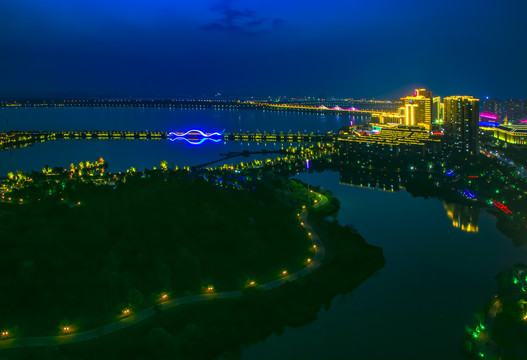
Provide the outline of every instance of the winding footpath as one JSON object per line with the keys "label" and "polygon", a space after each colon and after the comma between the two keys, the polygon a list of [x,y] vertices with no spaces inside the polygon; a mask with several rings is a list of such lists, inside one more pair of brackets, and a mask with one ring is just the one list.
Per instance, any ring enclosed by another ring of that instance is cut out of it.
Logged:
{"label": "winding footpath", "polygon": [[[118,331],[139,323],[165,310],[173,308],[181,305],[198,303],[210,301],[214,299],[226,299],[240,297],[244,295],[242,290],[188,296],[172,299],[150,307],[114,322],[101,327],[86,331],[54,336],[28,337],[22,338],[10,338],[0,340],[0,349],[28,347],[43,347],[77,343],[91,340],[114,333]],[[304,276],[319,268],[325,256],[325,249],[319,237],[311,226],[307,221],[308,212],[305,208],[299,215],[299,221],[306,230],[310,237],[315,251],[315,255],[306,267],[296,272],[280,278],[255,287],[261,290],[267,291]],[[328,198],[318,193],[318,199],[313,207],[316,208],[326,205],[328,201]]]}

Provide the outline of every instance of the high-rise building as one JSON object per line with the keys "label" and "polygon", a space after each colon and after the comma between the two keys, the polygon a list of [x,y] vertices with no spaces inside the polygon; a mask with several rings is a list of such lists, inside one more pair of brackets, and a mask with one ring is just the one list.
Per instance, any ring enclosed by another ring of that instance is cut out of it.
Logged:
{"label": "high-rise building", "polygon": [[506,100],[505,103],[505,112],[509,123],[514,124],[518,123],[523,116],[523,107],[524,105],[522,100]]}
{"label": "high-rise building", "polygon": [[446,146],[450,148],[454,154],[460,155],[466,159],[476,156],[479,152],[479,100],[475,99],[471,96],[452,96],[444,98],[444,112],[445,138]]}
{"label": "high-rise building", "polygon": [[503,111],[503,102],[502,100],[485,98],[482,102],[481,112],[490,113],[496,115],[496,120],[502,122],[504,118]]}
{"label": "high-rise building", "polygon": [[438,97],[433,97],[432,106],[432,121],[435,122],[439,122],[443,120],[443,104],[441,101],[441,97],[437,96]]}
{"label": "high-rise building", "polygon": [[432,121],[432,92],[425,89],[416,89],[413,94],[401,99],[404,103],[405,125],[410,126],[424,126],[428,131],[431,127]]}

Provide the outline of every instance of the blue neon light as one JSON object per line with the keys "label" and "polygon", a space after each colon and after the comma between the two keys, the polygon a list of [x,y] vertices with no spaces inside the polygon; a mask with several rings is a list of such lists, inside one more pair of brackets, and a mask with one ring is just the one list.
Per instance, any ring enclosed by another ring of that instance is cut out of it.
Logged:
{"label": "blue neon light", "polygon": [[496,122],[486,121],[480,121],[479,124],[480,127],[496,127],[500,125],[500,124]]}
{"label": "blue neon light", "polygon": [[208,140],[215,142],[217,142],[216,143],[221,141],[221,139],[214,139],[209,137],[205,137],[197,141],[195,140],[188,139],[184,137],[178,136],[180,137],[172,138],[168,139],[173,142],[179,140],[184,140],[193,145],[199,145]]}
{"label": "blue neon light", "polygon": [[469,197],[474,199],[475,197],[476,199],[476,195],[472,194],[468,189],[466,190],[465,191],[465,195],[467,195]]}
{"label": "blue neon light", "polygon": [[208,133],[208,134],[203,132],[203,131],[196,129],[192,129],[194,130],[190,130],[184,133],[176,132],[170,132],[169,131],[168,136],[183,137],[187,136],[188,134],[196,132],[200,134],[202,136],[208,138],[214,136],[219,136],[223,135],[219,132]]}
{"label": "blue neon light", "polygon": [[453,175],[453,172],[450,170],[446,172],[446,175],[450,176]]}

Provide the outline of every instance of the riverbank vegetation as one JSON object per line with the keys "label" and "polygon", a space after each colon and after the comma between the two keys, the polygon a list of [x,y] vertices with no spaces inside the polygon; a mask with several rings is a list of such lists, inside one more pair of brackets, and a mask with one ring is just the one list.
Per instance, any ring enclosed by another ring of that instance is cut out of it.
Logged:
{"label": "riverbank vegetation", "polygon": [[[269,174],[245,191],[211,184],[203,179],[192,177],[189,171],[157,170],[129,174],[124,181],[101,185],[87,181],[66,181],[60,187],[60,196],[53,187],[53,196],[25,204],[0,204],[0,231],[2,235],[2,251],[0,255],[0,279],[3,295],[0,299],[0,326],[13,330],[17,337],[32,335],[56,335],[64,324],[71,324],[80,332],[118,319],[125,309],[136,311],[156,303],[163,292],[175,297],[206,292],[243,289],[249,280],[261,283],[278,278],[284,269],[291,272],[304,266],[307,258],[312,256],[311,242],[297,219],[298,203],[304,199],[287,180]],[[24,191],[38,194],[48,189],[33,188],[38,182],[24,185]]]}
{"label": "riverbank vegetation", "polygon": [[94,341],[57,347],[50,347],[45,350],[38,349],[11,350],[5,354],[17,357],[29,357],[37,355],[42,359],[68,358],[73,360],[90,358],[105,359],[214,359],[220,357],[224,359],[240,359],[242,347],[262,341],[272,334],[281,334],[287,326],[302,326],[315,320],[319,311],[330,308],[335,296],[350,292],[384,266],[384,258],[380,248],[366,244],[363,238],[336,223],[325,220],[325,215],[309,215],[309,221],[322,239],[326,248],[326,260],[322,267],[304,277],[269,291],[259,291],[253,288],[246,289],[243,297],[226,300],[217,300],[201,304],[190,305],[159,312],[157,316],[138,325]]}
{"label": "riverbank vegetation", "polygon": [[502,270],[496,277],[498,287],[496,296],[485,305],[475,325],[468,329],[464,345],[465,355],[469,358],[474,359],[479,358],[513,360],[526,359],[527,351],[525,347],[525,340],[527,336],[527,266],[523,264],[517,264],[511,269]]}

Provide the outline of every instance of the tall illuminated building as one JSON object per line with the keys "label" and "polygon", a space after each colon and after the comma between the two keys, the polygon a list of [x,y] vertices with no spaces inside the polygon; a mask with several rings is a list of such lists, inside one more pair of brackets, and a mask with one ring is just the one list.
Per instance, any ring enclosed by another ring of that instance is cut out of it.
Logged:
{"label": "tall illuminated building", "polygon": [[461,155],[463,158],[468,159],[476,156],[479,152],[479,99],[475,99],[471,96],[453,96],[444,98],[444,113],[445,135],[445,141],[448,148],[455,154]]}
{"label": "tall illuminated building", "polygon": [[497,116],[497,120],[502,121],[503,121],[504,116],[503,115],[503,102],[502,100],[494,99],[490,99],[487,97],[486,99],[482,101],[482,109],[481,107],[482,112],[492,113],[493,114]]}
{"label": "tall illuminated building", "polygon": [[431,127],[432,121],[432,92],[425,89],[416,89],[413,94],[401,99],[404,103],[405,122],[404,124],[408,126],[424,126],[428,131]]}
{"label": "tall illuminated building", "polygon": [[432,121],[435,122],[439,122],[443,120],[443,113],[444,109],[443,104],[441,101],[441,97],[437,96],[432,98]]}
{"label": "tall illuminated building", "polygon": [[523,115],[523,110],[524,105],[522,100],[506,100],[505,103],[505,110],[506,116],[509,122],[510,123],[515,124],[519,122]]}

